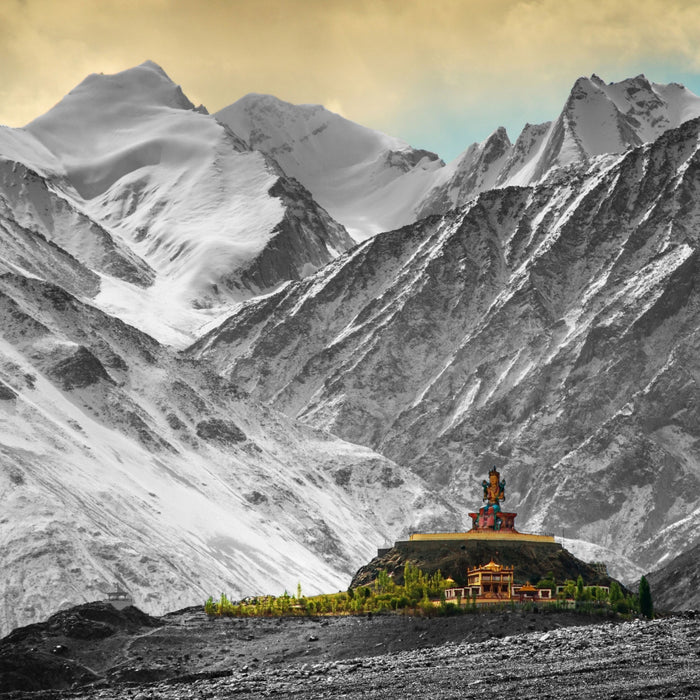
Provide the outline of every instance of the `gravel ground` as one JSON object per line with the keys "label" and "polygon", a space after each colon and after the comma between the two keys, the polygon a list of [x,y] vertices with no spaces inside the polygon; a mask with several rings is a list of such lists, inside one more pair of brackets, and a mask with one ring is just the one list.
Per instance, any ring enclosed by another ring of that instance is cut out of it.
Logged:
{"label": "gravel ground", "polygon": [[[153,698],[406,698],[480,698],[497,693],[499,697],[524,698],[700,698],[700,619],[687,615],[648,621],[590,623],[594,620],[571,614],[488,614],[431,619],[390,616],[271,620],[208,619],[198,611],[185,611],[160,619],[163,624],[86,643],[84,648],[67,640],[66,660],[94,673],[92,685],[31,693],[9,692],[4,698],[131,698],[138,700]],[[110,655],[99,650],[102,644],[109,644]],[[55,636],[43,642],[53,645]]]}

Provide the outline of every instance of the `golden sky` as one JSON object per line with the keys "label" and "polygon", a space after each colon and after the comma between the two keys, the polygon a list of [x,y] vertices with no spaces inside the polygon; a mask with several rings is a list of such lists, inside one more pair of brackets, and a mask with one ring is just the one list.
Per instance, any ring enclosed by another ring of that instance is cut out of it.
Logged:
{"label": "golden sky", "polygon": [[506,126],[513,141],[524,124],[556,117],[576,77],[595,73],[608,82],[643,73],[656,82],[679,81],[700,94],[700,3],[695,0],[301,0],[0,0],[0,123],[18,127],[46,111],[90,72],[114,73],[150,59],[161,65],[192,101],[214,112],[250,92],[270,93],[288,101],[320,103],[350,119],[400,137],[417,147],[432,149],[448,160],[474,141],[482,140],[499,125]]}

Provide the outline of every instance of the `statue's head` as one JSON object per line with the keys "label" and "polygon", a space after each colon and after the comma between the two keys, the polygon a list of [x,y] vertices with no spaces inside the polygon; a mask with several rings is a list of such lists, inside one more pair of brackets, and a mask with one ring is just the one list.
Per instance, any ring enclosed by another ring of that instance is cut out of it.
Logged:
{"label": "statue's head", "polygon": [[498,484],[500,476],[499,472],[497,471],[495,465],[489,472],[489,479],[490,483],[494,485]]}

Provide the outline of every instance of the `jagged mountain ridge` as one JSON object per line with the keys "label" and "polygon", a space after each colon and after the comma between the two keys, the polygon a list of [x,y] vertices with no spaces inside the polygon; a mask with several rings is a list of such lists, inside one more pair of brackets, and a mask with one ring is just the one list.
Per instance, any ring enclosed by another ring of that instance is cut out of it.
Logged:
{"label": "jagged mountain ridge", "polygon": [[353,123],[316,105],[293,105],[268,95],[250,94],[215,114],[217,118],[280,164],[284,171],[304,184],[315,198],[360,241],[381,231],[397,228],[432,214],[442,214],[492,187],[523,186],[538,183],[551,169],[586,163],[598,155],[617,154],[655,139],[665,131],[700,115],[700,99],[682,85],[650,83],[643,75],[609,84],[594,75],[577,79],[557,119],[541,124],[526,124],[515,143],[511,143],[505,128],[499,127],[483,142],[473,144],[448,165],[426,151],[418,150],[397,139]]}
{"label": "jagged mountain ridge", "polygon": [[642,75],[616,83],[607,84],[594,74],[590,78],[582,77],[576,81],[559,117],[554,121],[536,125],[527,124],[513,145],[504,129],[499,128],[481,144],[474,144],[439,174],[439,180],[416,209],[418,218],[466,203],[472,197],[495,186],[527,185],[539,182],[551,169],[586,163],[596,156],[621,153],[627,149],[655,140],[666,130],[680,126],[685,121],[700,116],[700,99],[683,86],[673,83],[665,85],[650,82]]}
{"label": "jagged mountain ridge", "polygon": [[192,356],[212,359],[223,374],[289,415],[375,449],[404,464],[469,507],[474,484],[489,464],[507,465],[511,503],[517,503],[525,527],[598,542],[649,568],[692,541],[697,528],[700,456],[697,451],[697,295],[700,170],[698,148],[700,120],[694,120],[614,159],[595,159],[588,165],[558,169],[539,186],[496,189],[481,194],[466,208],[375,237],[336,260],[313,277],[249,304],[190,348]]}

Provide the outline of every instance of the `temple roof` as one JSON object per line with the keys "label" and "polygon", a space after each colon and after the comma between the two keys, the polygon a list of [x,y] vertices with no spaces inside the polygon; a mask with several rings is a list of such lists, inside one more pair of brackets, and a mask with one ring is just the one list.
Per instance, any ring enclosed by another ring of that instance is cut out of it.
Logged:
{"label": "temple roof", "polygon": [[496,563],[495,563],[493,559],[490,562],[482,567],[480,568],[487,569],[493,571],[501,571],[503,568],[503,566]]}

